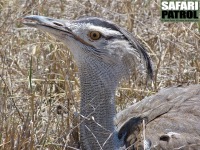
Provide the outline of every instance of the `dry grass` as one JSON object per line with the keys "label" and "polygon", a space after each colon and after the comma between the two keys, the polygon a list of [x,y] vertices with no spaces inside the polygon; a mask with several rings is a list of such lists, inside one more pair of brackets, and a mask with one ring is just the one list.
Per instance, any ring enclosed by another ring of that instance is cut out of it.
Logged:
{"label": "dry grass", "polygon": [[36,14],[59,18],[74,19],[82,15],[95,16],[103,17],[113,21],[123,26],[136,35],[144,44],[148,49],[153,61],[155,70],[155,77],[153,81],[153,86],[149,88],[145,88],[145,77],[139,75],[135,75],[127,82],[122,84],[117,93],[117,110],[123,109],[128,105],[133,103],[135,99],[140,100],[144,97],[156,92],[160,88],[174,85],[185,84],[198,84],[200,80],[200,37],[197,23],[160,23],[159,4],[156,0],[139,1],[123,0],[117,0],[113,1],[109,0],[62,0],[58,1],[54,0],[43,0],[39,1],[33,0],[4,0],[0,2],[0,71],[0,149],[10,150],[11,149],[75,149],[79,146],[78,141],[79,132],[77,128],[79,124],[78,120],[79,104],[80,97],[79,92],[79,81],[77,73],[77,68],[72,56],[65,46],[49,36],[36,30],[23,26],[19,19],[25,15]]}

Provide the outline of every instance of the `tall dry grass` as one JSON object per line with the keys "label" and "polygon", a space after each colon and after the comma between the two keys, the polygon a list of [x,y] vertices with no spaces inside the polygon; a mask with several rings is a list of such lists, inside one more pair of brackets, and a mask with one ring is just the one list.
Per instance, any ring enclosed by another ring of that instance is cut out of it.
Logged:
{"label": "tall dry grass", "polygon": [[200,37],[197,23],[164,23],[160,21],[160,2],[156,0],[139,1],[123,0],[62,0],[58,1],[54,0],[43,0],[39,1],[35,0],[4,0],[0,2],[0,106],[0,149],[10,150],[29,149],[77,149],[79,145],[79,132],[78,128],[79,124],[79,99],[80,101],[78,71],[72,55],[64,45],[48,35],[34,29],[23,26],[20,20],[21,17],[32,14],[42,15],[56,18],[75,19],[83,15],[104,17],[122,26],[131,32],[146,46],[154,64],[154,78],[152,86],[149,84],[147,88],[145,82],[145,77],[138,74],[132,76],[128,82],[122,83],[116,95],[117,99],[117,110],[119,111],[132,103],[156,92],[161,88],[182,84],[198,84],[200,80]]}

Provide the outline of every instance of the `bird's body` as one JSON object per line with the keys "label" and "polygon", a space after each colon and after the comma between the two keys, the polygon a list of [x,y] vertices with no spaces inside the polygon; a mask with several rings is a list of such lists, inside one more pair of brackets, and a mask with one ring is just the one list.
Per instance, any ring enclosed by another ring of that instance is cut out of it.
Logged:
{"label": "bird's body", "polygon": [[[149,143],[152,150],[176,150],[174,149],[183,150],[199,150],[200,148],[200,91],[200,85],[192,85],[184,87],[174,87],[163,89],[155,95],[148,97],[117,114],[115,124],[119,129],[119,136],[122,134],[127,132],[126,143],[125,141],[127,147],[133,144],[137,147],[143,147],[143,142],[139,140],[140,134],[141,136],[145,130],[145,138]],[[145,128],[142,123],[144,119],[145,123]]]}
{"label": "bird's body", "polygon": [[[196,140],[191,140],[192,144],[197,144],[200,137],[198,133],[200,132],[199,121],[200,111],[198,111],[197,107],[190,112],[179,111],[179,107],[185,111],[185,107],[190,108],[200,104],[199,96],[190,100],[187,94],[186,90],[179,88],[180,92],[175,96],[169,92],[164,93],[159,97],[166,97],[166,99],[158,99],[158,97],[146,99],[141,102],[134,105],[117,115],[115,122],[115,126],[113,120],[115,116],[115,91],[121,78],[126,77],[139,66],[146,67],[148,76],[152,78],[152,68],[150,59],[143,46],[127,31],[113,23],[100,18],[93,17],[85,18],[73,21],[66,21],[39,16],[27,16],[24,20],[33,21],[35,22],[24,22],[24,24],[34,27],[51,34],[68,46],[74,56],[79,69],[81,89],[81,105],[80,116],[81,120],[80,131],[80,138],[82,149],[91,150],[97,150],[101,149],[106,150],[112,150],[119,149],[123,145],[128,146],[132,149],[143,148],[143,143],[148,146],[144,149],[150,149],[160,142],[164,141],[166,146],[160,146],[164,149],[170,150],[172,148],[174,143],[170,141],[166,143],[167,136],[164,135],[166,133],[171,135],[175,134],[175,139],[179,139],[176,137],[187,137],[183,133],[190,134],[191,137],[196,135]],[[146,129],[145,127],[146,135],[144,142],[139,142],[140,130],[141,123],[145,119]],[[189,91],[193,91],[194,95],[199,93],[199,86],[195,88],[188,87]],[[189,138],[187,138],[174,145],[174,147],[186,144]],[[179,118],[183,118],[190,113],[190,116],[187,120],[192,122],[191,124]],[[178,100],[178,94],[185,94],[186,99],[182,99]],[[197,132],[194,134],[190,133],[187,129],[193,129]],[[173,126],[171,120],[177,121]],[[173,116],[174,112],[178,116]],[[165,120],[165,124],[161,122]],[[192,118],[193,114],[196,117]]]}

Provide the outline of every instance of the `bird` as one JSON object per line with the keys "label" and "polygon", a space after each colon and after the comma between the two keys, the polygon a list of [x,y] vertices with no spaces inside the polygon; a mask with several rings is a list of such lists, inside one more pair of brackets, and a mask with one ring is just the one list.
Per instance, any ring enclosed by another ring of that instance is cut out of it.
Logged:
{"label": "bird", "polygon": [[128,76],[138,68],[145,69],[148,78],[153,79],[153,67],[151,59],[144,46],[132,34],[122,27],[112,22],[102,18],[96,17],[84,17],[74,20],[67,20],[55,19],[43,16],[33,15],[23,17],[23,24],[33,27],[50,34],[66,45],[73,55],[79,71],[81,96],[80,109],[80,137],[81,149],[86,150],[121,150],[125,149],[134,150],[169,150],[178,149],[185,150],[200,149],[200,85],[176,86],[161,89],[159,92],[136,103],[116,114],[115,107],[115,93],[120,81],[124,78],[130,77]]}

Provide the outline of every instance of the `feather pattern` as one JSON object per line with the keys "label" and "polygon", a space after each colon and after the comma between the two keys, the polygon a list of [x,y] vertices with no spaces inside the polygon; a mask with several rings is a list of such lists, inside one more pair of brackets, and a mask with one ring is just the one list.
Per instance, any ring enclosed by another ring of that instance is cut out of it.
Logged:
{"label": "feather pattern", "polygon": [[143,147],[143,142],[139,140],[141,134],[144,129],[142,125],[143,120],[145,120],[145,129],[146,135],[145,139],[149,140],[151,144],[151,149],[162,150],[171,150],[175,149],[188,150],[200,149],[200,108],[199,110],[200,102],[200,85],[191,85],[187,87],[177,87],[165,88],[160,91],[155,95],[148,97],[117,114],[115,121],[115,125],[118,127],[119,131],[118,137],[121,138],[125,135],[124,141],[127,147],[131,147],[131,149],[139,147]]}

